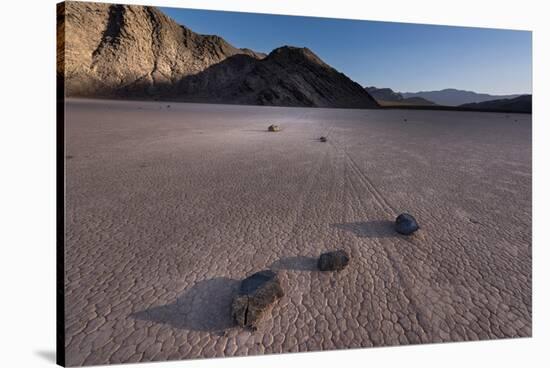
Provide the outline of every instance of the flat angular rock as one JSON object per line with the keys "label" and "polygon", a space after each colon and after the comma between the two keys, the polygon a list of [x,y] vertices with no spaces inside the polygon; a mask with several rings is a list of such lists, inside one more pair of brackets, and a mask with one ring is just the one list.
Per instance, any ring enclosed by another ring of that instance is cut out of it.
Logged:
{"label": "flat angular rock", "polygon": [[268,131],[272,132],[276,132],[280,131],[280,127],[277,125],[271,125],[268,127]]}
{"label": "flat angular rock", "polygon": [[239,293],[234,299],[232,305],[232,316],[239,326],[256,329],[259,323],[273,307],[274,303],[284,295],[277,273],[270,270],[265,270],[256,273],[248,277],[241,282]]}
{"label": "flat angular rock", "polygon": [[409,235],[413,233],[419,229],[418,225],[415,218],[411,215],[405,213],[398,216],[395,221],[395,228],[398,233],[405,235]]}
{"label": "flat angular rock", "polygon": [[333,251],[321,254],[318,261],[318,266],[319,270],[324,271],[339,271],[343,269],[348,265],[349,261],[349,255],[343,250],[336,250],[338,251]]}
{"label": "flat angular rock", "polygon": [[321,138],[320,136],[320,141],[323,142],[327,142],[327,138],[323,136]]}

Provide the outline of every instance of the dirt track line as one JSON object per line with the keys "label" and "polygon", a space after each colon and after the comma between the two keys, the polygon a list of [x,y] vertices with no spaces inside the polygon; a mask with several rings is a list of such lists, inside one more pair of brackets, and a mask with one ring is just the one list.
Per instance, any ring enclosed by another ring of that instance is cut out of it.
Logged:
{"label": "dirt track line", "polygon": [[[406,279],[398,266],[395,256],[392,250],[385,244],[375,238],[369,239],[383,250],[385,257],[388,261],[388,265],[393,271],[398,281],[403,294],[409,304],[416,313],[415,317],[418,325],[427,338],[432,331],[431,327],[422,322],[428,320],[427,315],[422,309],[416,298],[412,293],[412,285]],[[392,216],[396,211],[376,188],[364,173],[362,173],[357,164],[345,149],[340,147],[337,140],[332,139],[337,145],[332,145],[336,150],[342,152],[352,173],[359,179],[358,184],[366,189],[366,191],[373,195],[374,203],[384,212]],[[362,208],[368,208],[369,204],[365,202],[364,196],[350,176],[347,180],[349,184],[350,192],[357,200],[363,204]],[[366,210],[358,210],[365,214],[367,218],[371,217],[366,214]],[[359,242],[367,242],[359,237]],[[414,244],[407,239],[400,239],[408,242]]]}
{"label": "dirt track line", "polygon": [[[427,337],[429,332],[432,328],[421,321],[428,320],[427,315],[420,306],[421,304],[416,300],[416,296],[411,293],[412,287],[411,283],[407,281],[398,265],[394,251],[386,244],[384,244],[379,240],[375,238],[370,238],[369,240],[376,244],[378,248],[382,249],[391,269],[392,269],[399,283],[400,289],[402,290],[403,294],[416,314],[416,318],[418,325]],[[351,179],[350,178],[350,183],[359,202],[363,203],[363,208],[367,208],[368,205],[360,194],[360,191],[356,188]],[[366,218],[370,217],[365,213],[367,210],[359,210],[365,214]],[[367,241],[363,239],[359,240],[363,242]]]}
{"label": "dirt track line", "polygon": [[386,212],[391,216],[394,216],[397,211],[394,208],[385,198],[376,187],[368,177],[367,175],[362,172],[357,164],[350,155],[344,147],[336,140],[332,138],[331,142],[335,142],[330,144],[337,150],[340,151],[344,154],[347,159],[349,166],[356,174],[359,180],[362,180],[368,192],[372,194],[376,202],[380,208]]}
{"label": "dirt track line", "polygon": [[292,221],[292,229],[288,232],[288,236],[281,245],[282,249],[286,249],[286,245],[291,241],[298,235],[299,219],[301,219],[305,208],[307,203],[308,203],[307,198],[311,197],[312,193],[311,189],[314,185],[316,181],[315,179],[319,175],[323,162],[328,158],[328,152],[326,152],[321,158],[317,160],[315,167],[310,170],[307,174],[308,178],[306,183],[302,188],[299,202],[296,205],[297,210],[293,220]]}
{"label": "dirt track line", "polygon": [[[392,218],[395,217],[398,212],[380,192],[368,177],[367,175],[363,173],[358,165],[348,152],[343,147],[338,147],[344,154],[347,157],[349,166],[356,174],[359,180],[362,181],[365,187],[369,193],[373,194],[373,196],[377,205]],[[419,246],[417,242],[412,239],[408,239],[403,237],[398,238],[407,242],[412,245]]]}
{"label": "dirt track line", "polygon": [[386,211],[389,215],[394,216],[397,212],[394,208],[389,202],[380,192],[372,182],[360,169],[357,163],[353,159],[348,152],[344,148],[344,153],[348,158],[351,165],[352,169],[354,169],[359,179],[363,181],[366,187],[373,195],[377,196],[378,201],[381,208]]}
{"label": "dirt track line", "polygon": [[360,169],[355,161],[351,157],[347,150],[341,146],[337,139],[332,138],[330,142],[331,146],[338,152],[343,153],[343,157],[345,158],[349,168],[355,173],[357,177],[363,184],[368,193],[372,194],[374,200],[380,209],[392,216],[395,214],[395,210],[384,197],[376,188],[372,182],[368,178]]}

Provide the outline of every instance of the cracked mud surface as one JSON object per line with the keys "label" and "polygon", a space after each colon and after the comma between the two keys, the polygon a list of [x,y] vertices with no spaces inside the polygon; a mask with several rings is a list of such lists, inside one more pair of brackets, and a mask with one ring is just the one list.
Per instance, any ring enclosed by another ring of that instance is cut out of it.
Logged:
{"label": "cracked mud surface", "polygon": [[[68,365],[81,365],[229,356],[531,336],[531,116],[468,112],[343,110],[210,105],[165,103],[69,100],[66,113],[66,349]],[[235,327],[229,309],[241,279],[267,267],[278,271],[285,294],[274,306],[270,316],[255,332]],[[322,251],[344,248],[352,257],[348,266],[339,273],[318,273],[315,262]],[[409,238],[393,232],[393,221],[400,212],[413,213],[422,229]],[[273,122],[283,127],[276,135],[265,131]],[[319,143],[318,136],[328,136],[327,143]]]}

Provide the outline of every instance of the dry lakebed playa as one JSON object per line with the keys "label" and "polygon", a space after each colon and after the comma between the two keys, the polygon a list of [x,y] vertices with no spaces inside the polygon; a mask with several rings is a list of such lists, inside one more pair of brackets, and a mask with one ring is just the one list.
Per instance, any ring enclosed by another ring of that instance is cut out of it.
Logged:
{"label": "dry lakebed playa", "polygon": [[[65,291],[67,365],[74,365],[231,356],[531,336],[531,115],[479,112],[294,108],[157,102],[69,99],[66,104],[65,144],[66,196]],[[266,268],[277,271],[285,293],[256,331],[237,327],[231,317],[231,303],[242,279]],[[343,248],[350,256],[349,265],[340,272],[319,272],[316,263],[321,252]],[[396,234],[392,223],[400,212],[414,213],[421,229],[410,237]],[[267,132],[270,124],[279,125],[281,132]]]}

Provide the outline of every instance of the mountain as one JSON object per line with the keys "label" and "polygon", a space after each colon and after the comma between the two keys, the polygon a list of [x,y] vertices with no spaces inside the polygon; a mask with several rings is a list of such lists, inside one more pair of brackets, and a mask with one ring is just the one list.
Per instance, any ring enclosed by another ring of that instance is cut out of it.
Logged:
{"label": "mountain", "polygon": [[66,2],[58,18],[58,73],[64,73],[66,96],[85,97],[161,99],[188,101],[289,106],[376,108],[378,104],[361,86],[325,63],[309,49],[286,46],[274,50],[268,55],[247,49],[236,48],[217,35],[200,35],[177,23],[154,7],[92,3]]}
{"label": "mountain", "polygon": [[523,95],[518,97],[507,99],[501,99],[488,101],[477,103],[473,103],[460,105],[460,107],[469,108],[479,110],[501,111],[512,112],[519,112],[532,113],[532,95]]}
{"label": "mountain", "polygon": [[435,103],[424,98],[420,97],[406,97],[408,98],[403,98],[403,100],[402,101],[410,105],[420,105],[418,106],[427,105],[436,105]]}
{"label": "mountain", "polygon": [[389,88],[378,88],[373,86],[371,87],[365,87],[365,90],[372,96],[382,105],[390,105],[394,106],[401,105],[434,105],[434,103],[423,98],[419,97],[414,97],[404,98],[402,94],[394,91]]}
{"label": "mountain", "polygon": [[436,104],[450,106],[457,106],[469,103],[475,103],[499,99],[515,98],[521,95],[501,95],[503,96],[476,93],[476,92],[453,89],[445,89],[437,91],[408,92],[401,92],[401,94],[404,98],[419,97],[432,101]]}
{"label": "mountain", "polygon": [[401,101],[403,100],[403,96],[399,93],[394,92],[391,88],[379,88],[372,86],[370,87],[365,87],[365,90],[371,94],[374,98],[378,100],[389,101]]}
{"label": "mountain", "polygon": [[376,107],[377,103],[361,86],[323,62],[310,49],[284,46],[274,50],[264,59],[259,60],[247,55],[235,55],[197,74],[183,80],[181,84],[181,89],[190,100],[202,100],[214,102],[226,102],[247,104],[290,106],[333,107]]}
{"label": "mountain", "polygon": [[152,93],[157,85],[169,85],[188,75],[194,74],[233,55],[242,54],[261,59],[265,55],[248,50],[235,48],[218,36],[205,36],[196,34],[187,28],[177,24],[155,8],[151,7],[72,2],[65,2],[64,31],[57,36],[64,36],[66,90],[69,95],[92,96],[96,95],[107,96],[121,92],[146,89]]}

